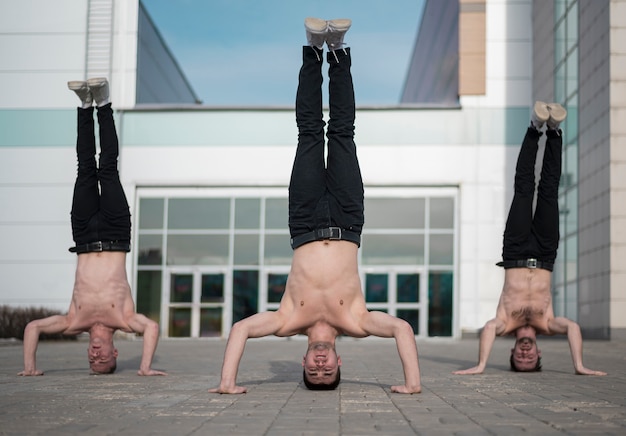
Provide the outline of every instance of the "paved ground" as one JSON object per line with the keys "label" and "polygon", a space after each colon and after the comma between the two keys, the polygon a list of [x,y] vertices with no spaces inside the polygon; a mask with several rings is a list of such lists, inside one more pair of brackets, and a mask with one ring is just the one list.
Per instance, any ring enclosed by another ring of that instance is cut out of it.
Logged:
{"label": "paved ground", "polygon": [[543,351],[544,372],[529,374],[512,373],[507,368],[510,340],[498,339],[486,374],[476,376],[454,376],[451,371],[473,365],[477,352],[477,340],[443,341],[431,340],[418,342],[422,375],[423,393],[409,396],[390,393],[390,385],[402,382],[401,367],[393,339],[339,340],[338,348],[343,360],[343,382],[335,392],[314,392],[306,390],[301,383],[301,358],[306,344],[301,340],[265,339],[249,341],[239,373],[239,384],[249,387],[248,394],[236,396],[211,394],[206,390],[217,385],[225,341],[161,340],[154,367],[168,371],[167,377],[140,377],[135,375],[140,360],[141,340],[118,340],[116,344],[120,352],[117,374],[105,376],[90,376],[87,369],[86,342],[41,342],[38,352],[39,368],[45,371],[44,377],[19,377],[15,374],[22,369],[22,348],[20,342],[0,344],[0,434],[17,435],[27,434],[196,435],[367,435],[371,434],[392,435],[559,435],[626,434],[626,341],[585,341],[586,367],[608,371],[607,377],[574,376],[566,340],[544,339],[539,343]]}

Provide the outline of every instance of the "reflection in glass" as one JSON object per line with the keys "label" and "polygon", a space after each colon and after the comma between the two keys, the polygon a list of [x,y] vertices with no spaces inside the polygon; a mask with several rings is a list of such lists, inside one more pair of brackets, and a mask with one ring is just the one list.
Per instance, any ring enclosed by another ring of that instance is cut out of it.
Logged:
{"label": "reflection in glass", "polygon": [[235,229],[260,229],[260,199],[256,198],[235,198]]}
{"label": "reflection in glass", "polygon": [[175,303],[180,302],[189,303],[192,301],[193,289],[193,274],[171,274],[170,279],[171,284],[170,291],[170,302]]}
{"label": "reflection in glass", "polygon": [[429,299],[428,304],[429,308],[428,317],[428,335],[432,337],[435,336],[452,336],[453,288],[453,276],[452,272],[431,272],[429,275]]}
{"label": "reflection in glass", "polygon": [[220,337],[222,332],[222,308],[204,308],[200,310],[200,337]]}
{"label": "reflection in glass", "polygon": [[419,302],[419,274],[397,274],[397,301],[402,303],[407,302]]}
{"label": "reflection in glass", "polygon": [[268,274],[268,292],[267,303],[279,303],[284,293],[286,286],[288,274]]}
{"label": "reflection in glass", "polygon": [[167,265],[224,265],[228,263],[228,255],[229,251],[228,240],[228,235],[169,235],[167,242],[167,248],[168,252],[167,261]]}
{"label": "reflection in glass", "polygon": [[367,265],[412,265],[424,263],[424,235],[418,235],[407,234],[397,235],[377,235],[365,234],[362,239],[362,264]]}
{"label": "reflection in glass", "polygon": [[429,202],[429,222],[430,228],[443,229],[452,229],[454,224],[454,199],[449,197],[443,198],[438,198],[430,198]]}
{"label": "reflection in glass", "polygon": [[169,315],[169,337],[191,337],[191,310],[186,308],[170,308]]}
{"label": "reflection in glass", "polygon": [[371,303],[388,302],[388,274],[366,274],[365,281],[365,296],[366,302]]}
{"label": "reflection in glass", "polygon": [[224,274],[202,274],[201,282],[201,302],[224,302]]}
{"label": "reflection in glass", "polygon": [[168,229],[228,229],[230,221],[230,199],[226,198],[171,198],[168,203]]}
{"label": "reflection in glass", "polygon": [[264,262],[267,265],[290,265],[293,253],[290,244],[290,236],[286,234],[284,235],[265,235]]}
{"label": "reflection in glass", "polygon": [[419,310],[415,309],[398,309],[396,313],[397,317],[406,321],[410,324],[413,329],[415,335],[419,335]]}
{"label": "reflection in glass", "polygon": [[259,234],[246,235],[234,234],[234,244],[233,253],[234,257],[233,261],[235,265],[259,265]]}
{"label": "reflection in glass", "polygon": [[288,228],[288,200],[285,198],[267,198],[265,204],[266,208],[265,213],[265,229],[278,229],[282,230]]}
{"label": "reflection in glass", "polygon": [[396,229],[400,228],[411,229],[415,228],[419,229],[423,229],[425,225],[425,202],[424,198],[365,198],[365,208],[367,216],[367,228],[391,228]]}
{"label": "reflection in glass", "polygon": [[139,235],[138,240],[138,265],[160,265],[162,262],[162,243],[163,239],[162,235]]}
{"label": "reflection in glass", "polygon": [[259,275],[258,271],[251,271],[233,270],[233,314],[232,319],[234,323],[258,312],[258,308]]}
{"label": "reflection in glass", "polygon": [[162,281],[162,273],[159,269],[158,271],[138,271],[137,276],[137,303],[136,301],[137,312],[142,314],[156,322],[160,322],[161,289]]}
{"label": "reflection in glass", "polygon": [[148,229],[163,229],[164,209],[164,198],[142,198],[139,202],[139,229],[143,230]]}
{"label": "reflection in glass", "polygon": [[430,239],[430,250],[429,263],[432,265],[452,265],[453,261],[453,235],[449,234],[431,234]]}

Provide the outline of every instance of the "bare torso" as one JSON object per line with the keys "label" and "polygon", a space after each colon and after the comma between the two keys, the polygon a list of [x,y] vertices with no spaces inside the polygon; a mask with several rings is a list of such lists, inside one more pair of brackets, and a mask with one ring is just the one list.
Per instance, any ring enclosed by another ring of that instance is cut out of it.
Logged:
{"label": "bare torso", "polygon": [[505,269],[505,280],[497,311],[496,317],[504,322],[504,331],[499,332],[499,335],[506,335],[512,333],[519,327],[530,326],[534,327],[538,333],[549,333],[548,324],[554,317],[550,287],[551,283],[551,272],[543,269],[517,268]]}
{"label": "bare torso", "polygon": [[78,255],[74,288],[68,316],[69,325],[65,333],[74,334],[87,331],[95,324],[100,324],[114,329],[118,329],[128,332],[132,331],[126,320],[134,313],[134,306],[126,273],[126,252],[96,252]]}
{"label": "bare torso", "polygon": [[310,242],[294,250],[291,269],[279,310],[286,319],[285,323],[275,335],[280,336],[288,336],[300,333],[305,333],[306,329],[316,324],[323,323],[335,328],[337,332],[356,337],[362,337],[367,335],[359,325],[359,320],[367,311],[361,287],[357,264],[357,245],[347,241],[326,240]]}

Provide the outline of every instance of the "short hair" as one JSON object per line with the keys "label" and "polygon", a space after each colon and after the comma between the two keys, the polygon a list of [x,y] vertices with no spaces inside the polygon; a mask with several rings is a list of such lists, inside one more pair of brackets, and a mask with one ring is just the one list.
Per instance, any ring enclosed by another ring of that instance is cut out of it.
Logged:
{"label": "short hair", "polygon": [[313,383],[308,380],[306,376],[306,372],[307,371],[303,370],[303,380],[306,387],[310,390],[335,390],[339,384],[341,376],[340,375],[340,369],[338,366],[337,371],[336,379],[332,382],[327,384],[325,383]]}
{"label": "short hair", "polygon": [[515,372],[539,372],[542,370],[541,357],[542,356],[538,356],[538,357],[535,367],[528,371],[522,371],[518,369],[515,365],[514,357],[512,353],[510,357],[510,362],[511,370]]}
{"label": "short hair", "polygon": [[116,362],[114,362],[112,366],[103,371],[96,371],[92,369],[91,370],[92,374],[97,375],[113,374],[116,370]]}

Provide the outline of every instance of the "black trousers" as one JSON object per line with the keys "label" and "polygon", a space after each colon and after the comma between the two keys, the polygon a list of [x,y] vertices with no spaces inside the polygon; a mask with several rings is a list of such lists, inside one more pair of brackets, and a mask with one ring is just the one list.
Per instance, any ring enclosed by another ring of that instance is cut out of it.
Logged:
{"label": "black trousers", "polygon": [[299,82],[296,99],[296,120],[298,128],[298,144],[291,175],[289,190],[289,225],[291,238],[322,228],[337,227],[361,235],[364,219],[364,197],[363,184],[354,141],[355,100],[352,78],[350,70],[351,64],[350,49],[340,50],[327,54],[329,65],[329,101],[330,113],[327,131],[328,146],[326,162],[324,158],[325,149],[324,132],[325,124],[322,113],[322,51],[306,45],[303,49],[303,62],[299,75]]}
{"label": "black trousers", "polygon": [[529,126],[520,150],[516,166],[514,196],[506,224],[503,241],[503,252],[502,256],[504,261],[534,258],[543,262],[554,263],[556,258],[559,239],[559,222],[558,189],[561,173],[562,140],[561,131],[551,130],[546,131],[547,138],[540,179],[537,191],[537,200],[534,216],[532,211],[535,186],[535,164],[539,139],[542,133]]}
{"label": "black trousers", "polygon": [[99,159],[99,167],[96,163],[96,147],[93,108],[86,109],[78,108],[77,139],[76,147],[78,162],[77,176],[74,188],[71,216],[71,223],[74,242],[79,245],[100,241],[116,241],[130,243],[131,220],[127,199],[120,182],[117,166],[119,151],[118,139],[114,122],[111,103],[97,109],[101,153]]}

